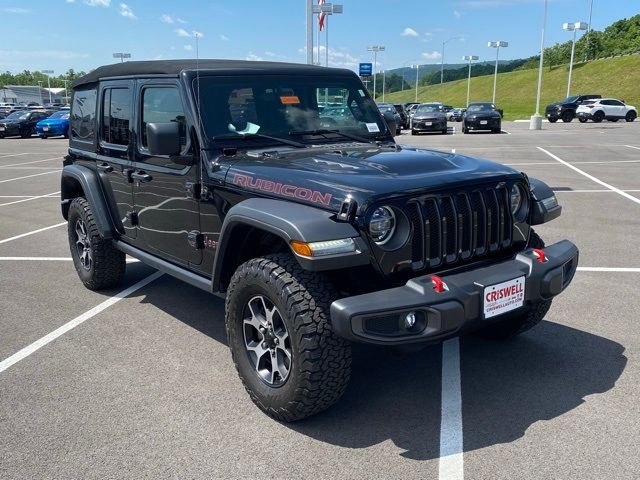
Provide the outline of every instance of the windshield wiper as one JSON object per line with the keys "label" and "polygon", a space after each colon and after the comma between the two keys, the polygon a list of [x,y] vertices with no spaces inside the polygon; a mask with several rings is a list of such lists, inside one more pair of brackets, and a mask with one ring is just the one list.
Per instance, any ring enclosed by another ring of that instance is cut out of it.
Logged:
{"label": "windshield wiper", "polygon": [[288,135],[292,136],[313,135],[311,136],[321,135],[323,136],[327,134],[336,134],[355,141],[367,143],[375,143],[371,140],[363,137],[342,132],[338,130],[328,129],[317,129],[315,130],[310,130],[290,131]]}
{"label": "windshield wiper", "polygon": [[219,140],[225,140],[229,139],[234,140],[244,140],[248,139],[257,138],[267,139],[275,141],[298,148],[306,148],[306,145],[302,143],[286,139],[263,134],[257,133],[244,133],[246,134],[230,135],[224,135],[214,136],[213,139],[214,141]]}

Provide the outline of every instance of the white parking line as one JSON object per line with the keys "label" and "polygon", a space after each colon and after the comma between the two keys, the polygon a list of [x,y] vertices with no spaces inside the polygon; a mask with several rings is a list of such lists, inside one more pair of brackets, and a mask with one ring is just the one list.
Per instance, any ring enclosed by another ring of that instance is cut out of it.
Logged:
{"label": "white parking line", "polygon": [[459,340],[458,337],[445,341],[442,346],[442,373],[441,406],[440,447],[439,464],[439,480],[462,480],[464,476],[462,411]]}
{"label": "white parking line", "polygon": [[[64,262],[73,261],[72,257],[13,257],[10,256],[6,257],[0,257],[0,261],[60,261]],[[141,261],[134,258],[126,258],[126,263],[137,263]]]}
{"label": "white parking line", "polygon": [[2,154],[4,155],[0,156],[0,159],[5,158],[17,156],[27,155],[29,153],[19,153],[17,154]]}
{"label": "white parking line", "polygon": [[67,222],[63,222],[57,224],[46,227],[36,230],[18,235],[11,237],[6,239],[0,240],[0,244],[6,243],[15,240],[28,236],[42,232],[48,230],[67,224]]}
{"label": "white parking line", "polygon": [[634,268],[620,267],[622,268],[614,267],[578,267],[577,269],[578,271],[593,272],[606,272],[629,273],[640,273],[640,268]]}
{"label": "white parking line", "polygon": [[24,176],[9,179],[1,180],[0,179],[0,183],[4,183],[19,180],[25,179],[38,176],[50,174],[55,173],[57,173],[61,171],[60,169],[56,169],[56,170],[44,172],[41,173]]}
{"label": "white parking line", "polygon": [[[561,190],[559,189],[557,190],[553,189],[554,193],[617,193],[617,192],[610,190],[600,190],[596,189],[590,190],[585,189],[581,190]],[[627,193],[632,192],[640,192],[640,190],[622,190]]]}
{"label": "white parking line", "polygon": [[630,145],[623,145],[626,147],[634,149],[640,150],[640,147],[638,147]]}
{"label": "white parking line", "polygon": [[0,169],[4,168],[11,167],[26,165],[37,163],[39,163],[56,160],[60,160],[61,159],[60,155],[59,157],[54,157],[41,160],[31,161],[27,162],[10,164],[6,165],[1,165],[0,163]]}
{"label": "white parking line", "polygon": [[162,276],[163,272],[155,272],[131,286],[70,321],[7,358],[0,363],[0,373],[27,357],[49,343],[111,306]]}
{"label": "white parking line", "polygon": [[540,147],[536,148],[545,153],[559,162],[593,181],[601,185],[638,204],[640,204],[640,199],[637,198],[615,187],[610,185],[587,173],[583,171],[571,164],[561,159],[555,155]]}
{"label": "white parking line", "polygon": [[28,198],[24,198],[20,200],[17,200],[0,204],[0,207],[5,206],[11,205],[15,204],[29,201],[37,199],[51,197],[52,195],[56,195],[60,193],[60,191],[56,191],[58,192],[53,192],[49,194],[42,195],[30,197]]}

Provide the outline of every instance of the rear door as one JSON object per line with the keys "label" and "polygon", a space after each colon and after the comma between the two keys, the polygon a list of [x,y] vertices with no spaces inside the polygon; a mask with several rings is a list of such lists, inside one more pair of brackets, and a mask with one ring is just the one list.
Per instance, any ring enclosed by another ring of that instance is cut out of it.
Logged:
{"label": "rear door", "polygon": [[199,163],[187,166],[176,163],[169,156],[153,156],[147,148],[146,123],[157,123],[176,122],[181,125],[181,140],[183,154],[187,154],[191,149],[185,115],[185,107],[177,80],[138,80],[137,99],[136,142],[133,179],[135,204],[137,214],[139,233],[139,245],[146,250],[159,255],[171,261],[185,266],[201,264],[203,251],[197,241],[200,237],[199,202],[196,198],[200,179]]}
{"label": "rear door", "polygon": [[117,228],[127,237],[133,239],[137,236],[133,205],[133,185],[131,179],[132,166],[131,155],[133,88],[133,80],[123,80],[102,83],[99,92],[99,106],[100,124],[96,163],[96,167],[98,171],[105,191],[112,209],[112,214],[116,219]]}

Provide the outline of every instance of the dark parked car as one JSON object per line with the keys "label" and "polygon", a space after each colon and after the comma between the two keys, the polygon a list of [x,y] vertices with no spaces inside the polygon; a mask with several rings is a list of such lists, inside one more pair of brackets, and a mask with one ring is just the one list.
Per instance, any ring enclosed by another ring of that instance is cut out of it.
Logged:
{"label": "dark parked car", "polygon": [[446,113],[444,111],[442,104],[436,103],[425,103],[419,105],[415,111],[411,121],[411,134],[415,135],[419,133],[436,131],[446,135],[448,130]]}
{"label": "dark parked car", "polygon": [[394,135],[400,135],[402,126],[401,123],[401,117],[393,104],[379,103],[378,107],[383,116],[387,122],[391,131],[396,133]]}
{"label": "dark parked car", "polygon": [[554,123],[561,119],[563,122],[568,123],[572,121],[576,116],[576,111],[579,105],[580,105],[587,100],[602,98],[601,95],[595,94],[591,94],[587,95],[581,95],[571,96],[559,102],[552,103],[547,105],[545,111],[545,115],[549,122]]}
{"label": "dark parked car", "polygon": [[[252,401],[267,414],[284,422],[302,419],[332,406],[346,390],[350,375],[352,342],[407,349],[438,342],[475,329],[494,339],[515,336],[537,325],[572,279],[578,264],[578,248],[566,240],[547,246],[531,227],[554,220],[562,212],[553,191],[545,184],[509,166],[454,153],[400,147],[359,77],[352,70],[293,64],[200,59],[119,63],[96,69],[74,82],[69,147],[61,176],[61,205],[74,266],[83,285],[93,290],[113,288],[124,280],[127,255],[208,292],[225,298],[226,341],[238,373]],[[333,129],[322,128],[317,96],[343,98],[351,116]],[[205,315],[185,320],[199,325],[222,320]],[[189,296],[181,296],[180,304],[195,317],[203,309],[190,309]],[[166,300],[150,294],[147,301],[159,301],[166,308]],[[388,413],[381,404],[379,416]]]}
{"label": "dark parked car", "polygon": [[496,108],[495,104],[488,102],[474,102],[469,105],[463,117],[462,132],[466,134],[473,130],[473,131],[484,130],[489,130],[494,133],[501,133],[501,120],[502,116],[500,110]]}
{"label": "dark parked car", "polygon": [[404,105],[398,104],[393,104],[396,109],[396,110],[400,117],[400,124],[402,129],[408,129],[409,127],[409,119],[408,115],[403,106]]}
{"label": "dark parked car", "polygon": [[30,138],[36,131],[36,124],[41,120],[49,116],[51,112],[25,110],[21,110],[12,113],[0,121],[0,138],[4,138],[10,136],[20,136],[23,138]]}
{"label": "dark parked car", "polygon": [[451,113],[451,119],[456,122],[461,122],[466,111],[466,108],[454,108],[452,112]]}

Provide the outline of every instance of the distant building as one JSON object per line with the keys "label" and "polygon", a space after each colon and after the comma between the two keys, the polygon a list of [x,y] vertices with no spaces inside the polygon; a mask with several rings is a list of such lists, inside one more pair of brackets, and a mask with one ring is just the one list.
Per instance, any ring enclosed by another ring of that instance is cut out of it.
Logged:
{"label": "distant building", "polygon": [[51,88],[51,98],[48,89],[37,86],[11,85],[6,85],[0,89],[0,102],[22,104],[35,103],[42,104],[49,103],[51,99],[51,103],[66,103],[64,88]]}

